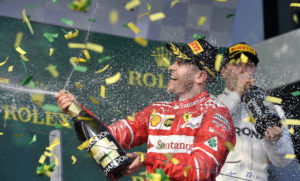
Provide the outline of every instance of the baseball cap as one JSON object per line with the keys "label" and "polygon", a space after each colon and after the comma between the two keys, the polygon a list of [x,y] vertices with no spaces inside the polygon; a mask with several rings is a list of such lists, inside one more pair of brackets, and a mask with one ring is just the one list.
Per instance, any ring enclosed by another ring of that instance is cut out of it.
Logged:
{"label": "baseball cap", "polygon": [[250,58],[255,64],[256,67],[259,61],[259,60],[257,56],[257,52],[249,45],[244,42],[243,42],[236,44],[229,47],[228,50],[229,58],[229,62],[232,59],[237,59],[241,58],[242,53],[243,54]]}
{"label": "baseball cap", "polygon": [[213,46],[206,41],[202,39],[198,39],[198,40],[193,41],[182,46],[176,46],[172,43],[170,42],[166,43],[166,47],[171,51],[176,58],[180,61],[191,63],[196,65],[199,69],[207,72],[210,78],[211,77],[216,77],[219,73],[219,72],[215,70],[215,66],[216,58],[219,53],[217,48]]}

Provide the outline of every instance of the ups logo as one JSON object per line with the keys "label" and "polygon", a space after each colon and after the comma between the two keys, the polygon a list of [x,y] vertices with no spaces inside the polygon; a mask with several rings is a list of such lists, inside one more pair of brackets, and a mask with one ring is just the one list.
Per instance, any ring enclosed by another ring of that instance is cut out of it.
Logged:
{"label": "ups logo", "polygon": [[170,118],[166,118],[166,120],[164,122],[164,126],[167,127],[171,127],[173,123],[175,118],[171,117]]}

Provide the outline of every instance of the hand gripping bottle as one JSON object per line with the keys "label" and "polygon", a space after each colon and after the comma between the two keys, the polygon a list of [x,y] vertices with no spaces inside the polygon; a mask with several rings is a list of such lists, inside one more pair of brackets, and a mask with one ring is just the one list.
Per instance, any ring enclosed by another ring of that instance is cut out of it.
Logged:
{"label": "hand gripping bottle", "polygon": [[78,139],[83,142],[90,139],[90,142],[86,149],[91,155],[95,160],[97,164],[104,173],[109,180],[115,180],[120,178],[123,176],[121,172],[122,169],[130,164],[130,159],[126,155],[125,151],[123,149],[119,144],[103,122],[98,118],[90,114],[75,103],[73,102],[68,108],[69,114],[71,115],[73,122],[75,131],[76,131]]}
{"label": "hand gripping bottle", "polygon": [[260,134],[264,136],[264,132],[268,129],[268,127],[276,126],[281,127],[281,119],[275,109],[270,106],[265,106],[264,101],[266,96],[263,90],[259,88],[256,86],[249,84],[247,84],[245,90],[246,90],[244,94],[242,96],[242,101],[246,103],[246,108],[248,112],[256,121],[255,126],[256,131]]}

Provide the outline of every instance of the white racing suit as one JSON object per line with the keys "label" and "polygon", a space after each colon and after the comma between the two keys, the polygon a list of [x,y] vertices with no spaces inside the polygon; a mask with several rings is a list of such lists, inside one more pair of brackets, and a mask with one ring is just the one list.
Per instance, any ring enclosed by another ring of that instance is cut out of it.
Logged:
{"label": "white racing suit", "polygon": [[[218,100],[224,103],[230,110],[236,133],[236,144],[234,151],[230,152],[220,173],[216,180],[218,181],[246,180],[261,180],[263,181],[268,180],[268,175],[267,170],[270,163],[277,167],[284,167],[291,163],[293,159],[285,159],[285,154],[294,154],[292,142],[288,130],[282,125],[283,135],[277,142],[268,141],[256,131],[253,123],[249,119],[249,115],[246,110],[245,103],[241,102],[240,96],[236,92],[232,92],[226,89],[223,93],[218,96]],[[285,120],[284,113],[281,107],[276,105],[275,108],[282,120]]]}

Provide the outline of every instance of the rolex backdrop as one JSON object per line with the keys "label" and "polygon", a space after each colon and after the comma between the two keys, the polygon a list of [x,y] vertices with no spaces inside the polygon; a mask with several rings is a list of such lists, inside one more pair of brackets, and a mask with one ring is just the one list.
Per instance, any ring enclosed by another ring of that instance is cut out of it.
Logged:
{"label": "rolex backdrop", "polygon": [[[64,181],[83,180],[107,180],[93,159],[84,149],[80,151],[77,147],[81,144],[77,139],[72,122],[68,115],[60,113],[56,106],[56,101],[52,94],[64,88],[74,94],[79,102],[99,117],[108,125],[119,119],[130,118],[137,112],[153,102],[170,100],[175,97],[167,93],[168,71],[169,66],[172,61],[171,54],[164,47],[164,42],[148,41],[147,46],[143,46],[132,39],[78,30],[31,22],[32,34],[24,21],[0,16],[0,38],[1,42],[0,51],[0,144],[0,174],[1,180],[50,180],[51,171],[41,175],[37,175],[37,168],[41,169],[42,166],[62,167],[62,177]],[[56,162],[52,149],[55,145],[49,143],[49,134],[54,128],[61,131],[61,140],[57,145],[61,145],[62,163]],[[124,177],[120,180],[129,180],[142,181],[145,177],[145,168],[131,176]],[[222,91],[222,82],[210,87],[212,91]],[[126,152],[141,151],[146,152],[146,144]],[[50,161],[50,157],[54,157],[54,162]]]}

